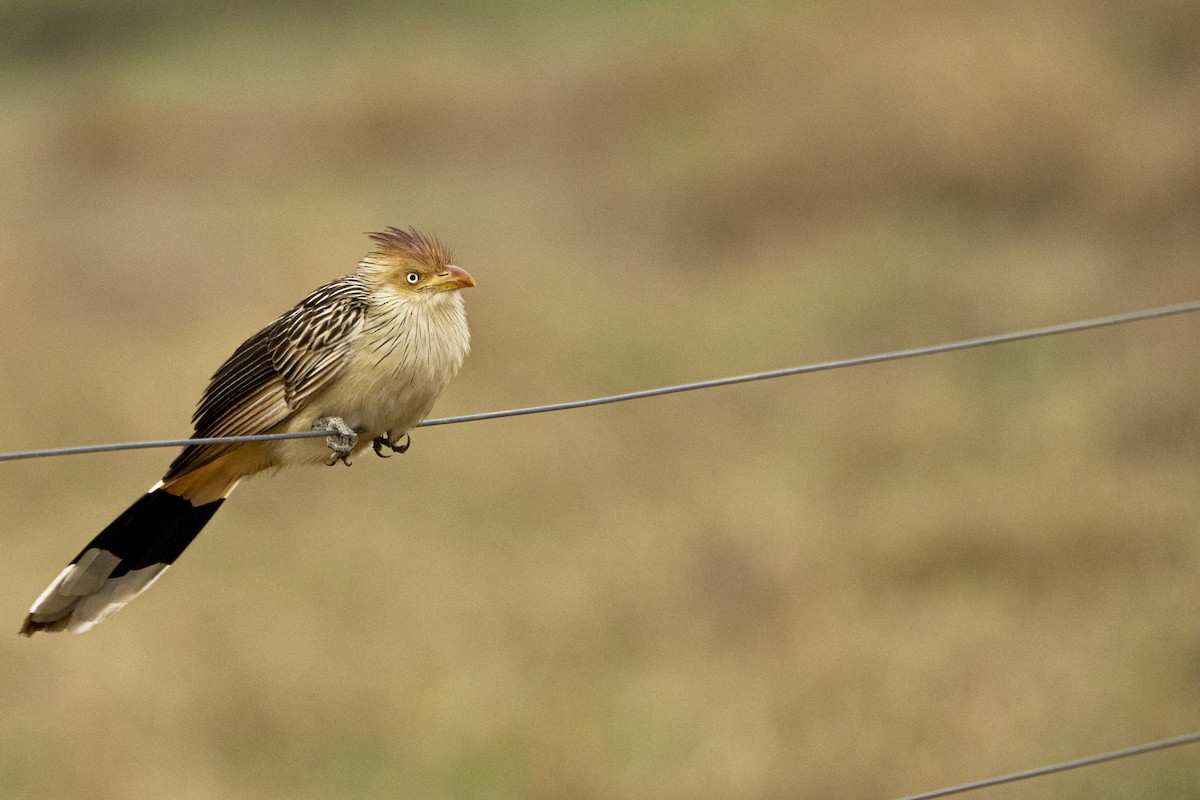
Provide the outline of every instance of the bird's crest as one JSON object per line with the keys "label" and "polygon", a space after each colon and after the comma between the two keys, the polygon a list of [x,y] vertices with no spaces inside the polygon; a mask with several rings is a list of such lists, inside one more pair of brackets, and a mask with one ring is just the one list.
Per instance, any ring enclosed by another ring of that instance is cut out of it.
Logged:
{"label": "bird's crest", "polygon": [[453,256],[449,249],[436,238],[422,233],[413,228],[406,231],[393,227],[389,227],[383,232],[373,232],[368,235],[377,245],[369,257],[376,260],[406,260],[415,262],[433,269],[439,269],[453,262]]}

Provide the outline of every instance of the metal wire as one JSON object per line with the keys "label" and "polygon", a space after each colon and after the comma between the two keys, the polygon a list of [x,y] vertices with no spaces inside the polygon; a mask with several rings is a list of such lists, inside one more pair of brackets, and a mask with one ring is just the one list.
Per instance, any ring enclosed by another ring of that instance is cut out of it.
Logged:
{"label": "metal wire", "polygon": [[[1114,315],[946,343],[734,376],[700,381],[575,401],[425,420],[416,427],[453,424],[583,408],[711,388],[944,353],[1107,327],[1200,311],[1200,300]],[[126,450],[194,445],[225,444],[325,436],[333,431],[305,431],[305,432],[207,438],[177,439],[91,445],[4,453],[0,454],[0,462],[17,460]]]}
{"label": "metal wire", "polygon": [[420,426],[442,425],[581,408],[710,388],[904,359],[1093,329],[1199,311],[1200,300],[1122,314],[946,343],[780,369],[638,391],[596,398],[493,412],[488,412],[423,421]]}
{"label": "metal wire", "polygon": [[[793,367],[675,385],[582,400],[427,420],[417,427],[453,424],[589,407],[678,393],[937,354],[1088,330],[1200,311],[1200,300],[1179,304],[995,335]],[[1074,760],[907,796],[899,800],[929,800],[1019,781],[1200,742],[1198,732]],[[127,450],[209,444],[225,444],[321,437],[334,431],[318,431],[226,437],[178,439],[104,444],[4,453],[0,455],[0,461],[6,461]]]}
{"label": "metal wire", "polygon": [[1095,765],[1129,757],[1200,742],[1200,731],[1193,733],[1114,751],[1042,767],[981,780],[900,798],[900,800],[929,800],[1020,781],[1074,769]]}
{"label": "metal wire", "polygon": [[219,444],[282,440],[330,435],[337,432],[319,430],[307,432],[252,435],[248,436],[220,437],[197,439],[174,439],[89,445],[16,452],[0,454],[0,462],[5,461],[128,450],[208,444]]}

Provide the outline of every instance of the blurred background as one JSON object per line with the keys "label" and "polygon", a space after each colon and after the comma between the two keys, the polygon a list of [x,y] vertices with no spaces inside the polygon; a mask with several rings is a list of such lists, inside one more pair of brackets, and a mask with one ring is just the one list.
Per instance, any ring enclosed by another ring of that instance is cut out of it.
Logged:
{"label": "blurred background", "polygon": [[[6,798],[723,798],[888,798],[1200,729],[1200,360],[1200,318],[1179,317],[1089,333],[588,410],[419,430],[404,457],[248,481],[155,589],[87,636],[15,636],[26,608],[82,545],[160,476],[173,453],[141,451],[1,464],[5,552],[0,601],[11,635],[0,637],[0,778]],[[181,436],[210,373],[242,340],[321,283],[351,271],[370,245],[363,232],[408,224],[442,237],[479,282],[467,297],[476,348],[434,415],[502,409],[916,346],[1200,298],[1200,5],[1184,0],[988,3],[621,1],[442,4],[5,0],[0,14],[0,450]],[[993,798],[1182,798],[1200,795],[1193,747],[990,791]]]}

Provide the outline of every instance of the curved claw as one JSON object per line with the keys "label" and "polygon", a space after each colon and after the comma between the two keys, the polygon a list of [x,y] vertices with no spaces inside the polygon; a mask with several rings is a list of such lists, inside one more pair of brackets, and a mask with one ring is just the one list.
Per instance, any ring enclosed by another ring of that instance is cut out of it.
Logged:
{"label": "curved claw", "polygon": [[[373,439],[372,444],[374,450],[377,455],[382,458],[390,458],[393,452],[403,454],[408,450],[411,444],[411,439],[407,433],[405,433],[393,440],[386,436],[380,436]],[[385,447],[390,449],[392,453],[386,454],[382,451]]]}

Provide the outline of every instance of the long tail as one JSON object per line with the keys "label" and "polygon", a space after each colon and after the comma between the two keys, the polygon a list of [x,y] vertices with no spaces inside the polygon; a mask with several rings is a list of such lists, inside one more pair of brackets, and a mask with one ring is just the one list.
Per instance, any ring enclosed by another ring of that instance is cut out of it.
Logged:
{"label": "long tail", "polygon": [[238,482],[210,472],[198,475],[194,473],[166,484],[161,482],[140,498],[90,542],[35,601],[20,630],[26,637],[40,631],[85,632],[122,607],[148,588],[178,557],[211,518]]}

